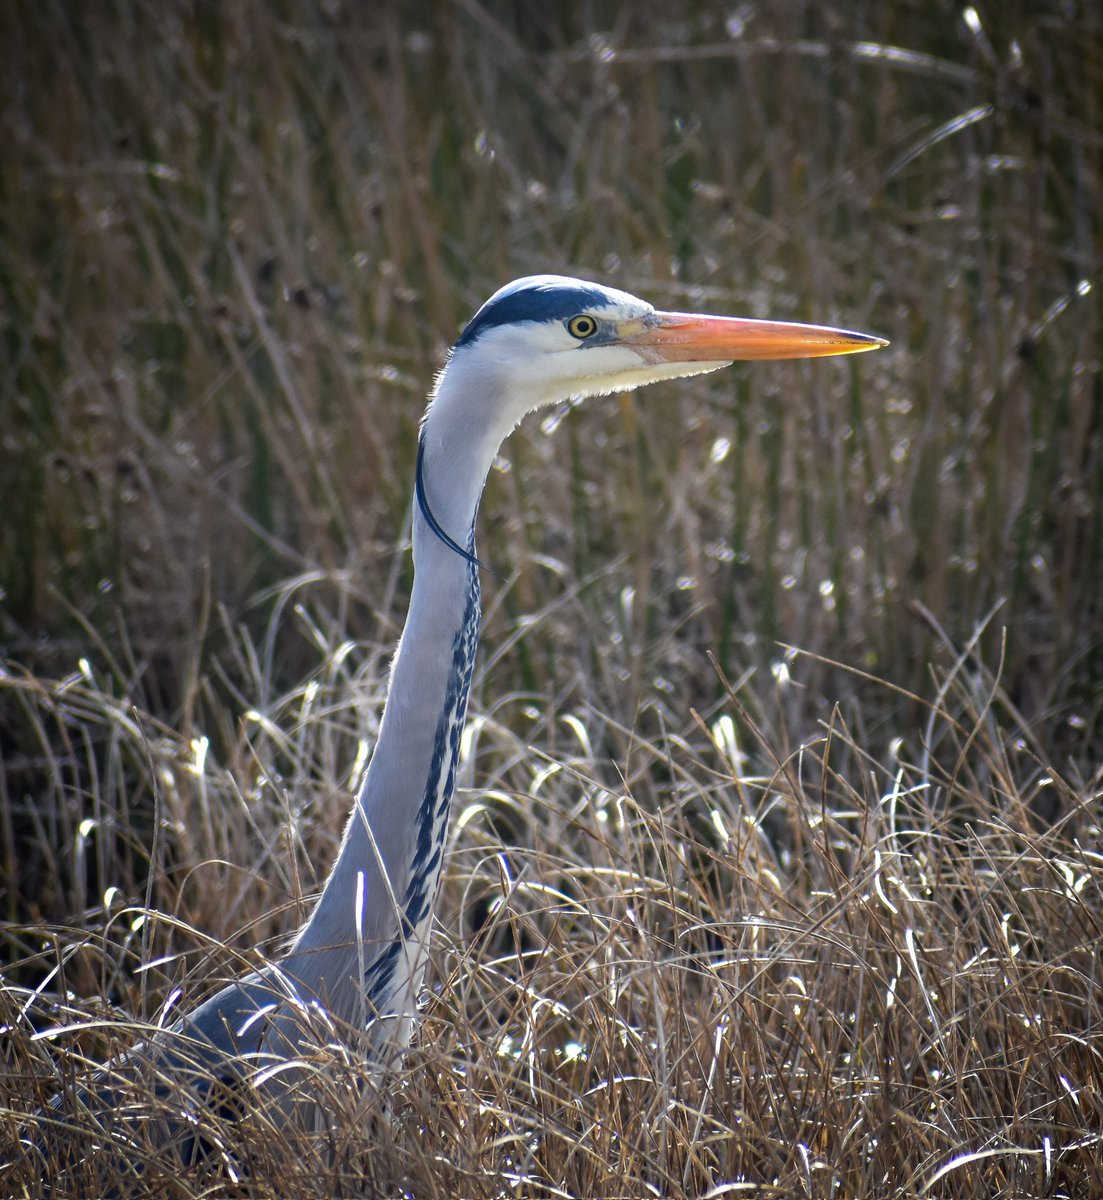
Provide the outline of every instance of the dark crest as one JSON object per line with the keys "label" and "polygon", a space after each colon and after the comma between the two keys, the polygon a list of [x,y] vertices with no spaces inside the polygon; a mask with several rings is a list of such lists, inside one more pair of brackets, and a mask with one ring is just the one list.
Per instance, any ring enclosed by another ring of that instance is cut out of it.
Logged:
{"label": "dark crest", "polygon": [[535,276],[520,280],[502,289],[489,299],[468,323],[455,345],[456,349],[471,345],[485,332],[499,326],[523,322],[544,322],[558,319],[565,320],[578,313],[604,307],[610,303],[608,294],[600,287],[587,285],[577,280],[555,276]]}

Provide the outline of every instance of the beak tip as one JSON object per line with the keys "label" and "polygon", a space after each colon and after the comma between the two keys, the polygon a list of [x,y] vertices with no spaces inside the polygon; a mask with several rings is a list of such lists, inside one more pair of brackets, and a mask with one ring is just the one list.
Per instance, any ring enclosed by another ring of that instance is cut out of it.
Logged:
{"label": "beak tip", "polygon": [[891,344],[889,340],[876,335],[848,332],[847,337],[849,344],[841,353],[854,352],[860,353],[877,350],[887,347]]}

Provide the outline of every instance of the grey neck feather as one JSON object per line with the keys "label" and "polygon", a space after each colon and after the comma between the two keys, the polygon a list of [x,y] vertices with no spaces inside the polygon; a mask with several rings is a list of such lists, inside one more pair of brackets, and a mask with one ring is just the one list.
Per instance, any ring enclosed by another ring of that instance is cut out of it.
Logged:
{"label": "grey neck feather", "polygon": [[[318,904],[281,966],[303,999],[318,1000],[332,1016],[358,1026],[385,1018],[409,1026],[420,984],[433,903],[438,886],[481,617],[478,561],[474,555],[474,523],[477,506],[465,512],[426,475],[424,442],[419,449],[415,513],[415,579],[406,625],[394,660],[388,696],[374,753],[364,778],[334,869]],[[432,514],[446,513],[453,528],[458,516],[466,519],[468,550],[458,547]],[[372,1040],[401,1046],[406,1036],[391,1026]]]}

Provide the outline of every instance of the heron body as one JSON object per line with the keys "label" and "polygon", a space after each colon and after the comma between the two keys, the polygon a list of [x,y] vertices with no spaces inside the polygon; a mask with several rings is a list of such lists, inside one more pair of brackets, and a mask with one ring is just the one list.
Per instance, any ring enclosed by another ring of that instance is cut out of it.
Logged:
{"label": "heron body", "polygon": [[628,293],[557,275],[517,279],[492,296],[465,327],[436,381],[420,432],[413,518],[414,579],[406,623],[395,655],[377,743],[357,795],[335,864],[315,908],[285,955],[264,970],[229,985],[180,1021],[174,1031],[217,1071],[293,1059],[312,1017],[364,1033],[373,1056],[384,1059],[407,1044],[413,1024],[442,862],[480,623],[479,565],[475,555],[475,518],[486,478],[501,443],[528,412],[573,397],[620,391],[660,380],[715,370],[737,359],[810,357],[869,350],[886,343],[870,336],[822,327],[662,312]]}

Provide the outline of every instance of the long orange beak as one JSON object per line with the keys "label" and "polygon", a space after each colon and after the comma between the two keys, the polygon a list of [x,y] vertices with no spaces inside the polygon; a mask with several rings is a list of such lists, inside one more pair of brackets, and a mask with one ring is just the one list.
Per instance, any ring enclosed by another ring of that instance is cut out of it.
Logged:
{"label": "long orange beak", "polygon": [[618,340],[637,351],[644,360],[653,363],[664,362],[760,360],[794,359],[857,353],[887,346],[887,340],[872,335],[829,327],[796,323],[671,312],[656,312],[643,321],[640,332],[628,331]]}

